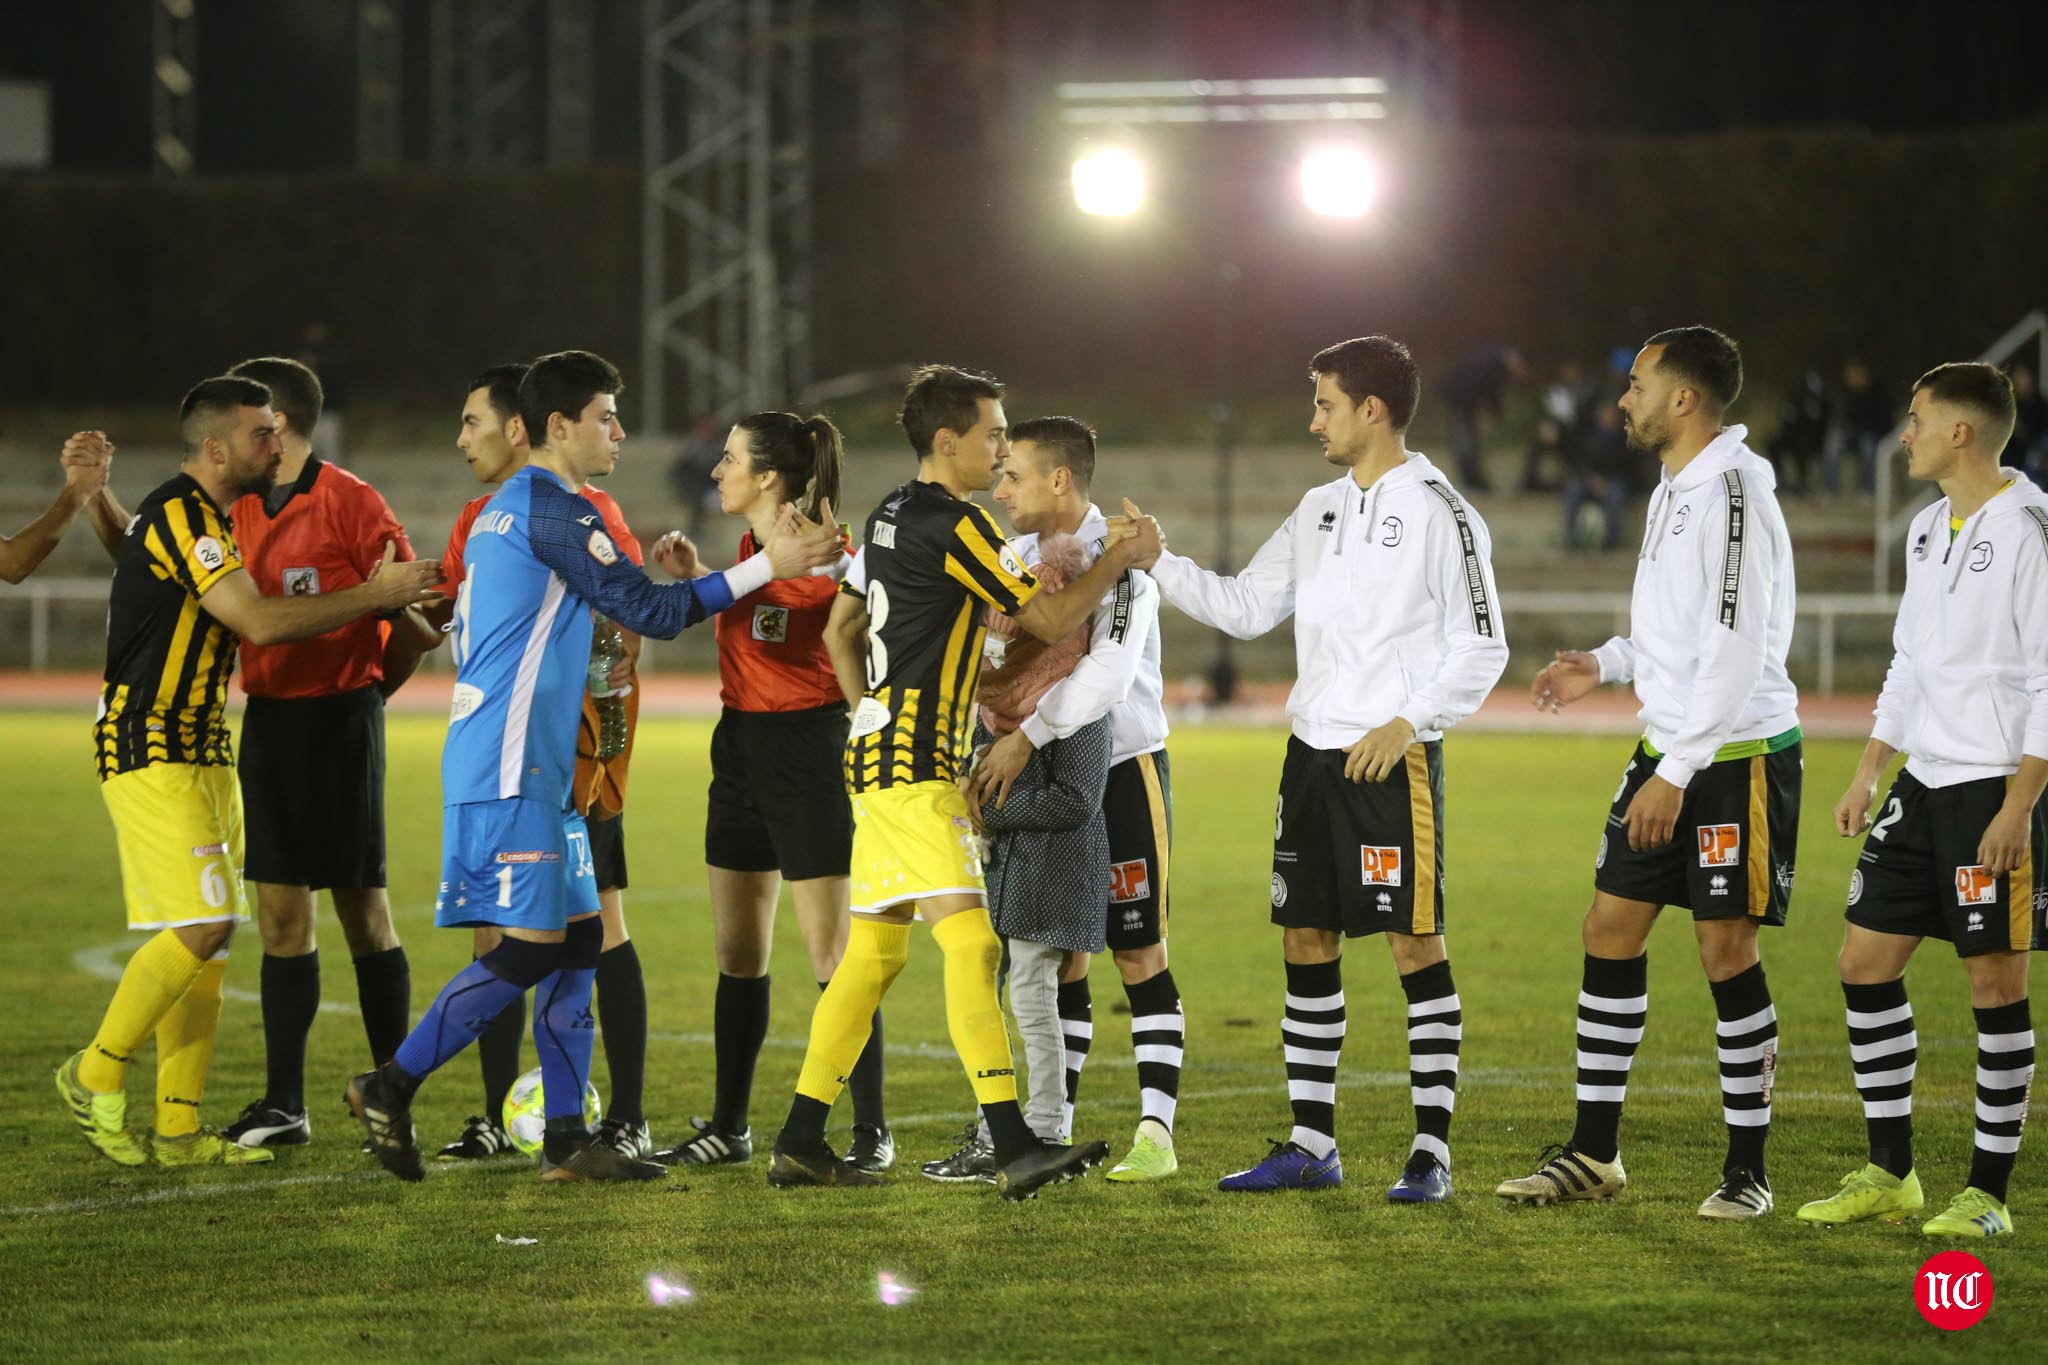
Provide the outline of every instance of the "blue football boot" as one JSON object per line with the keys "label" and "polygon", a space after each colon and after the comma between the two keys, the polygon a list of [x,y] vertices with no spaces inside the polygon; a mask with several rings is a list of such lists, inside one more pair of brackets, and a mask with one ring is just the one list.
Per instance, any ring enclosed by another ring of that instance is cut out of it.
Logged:
{"label": "blue football boot", "polygon": [[1284,1189],[1307,1189],[1334,1188],[1342,1184],[1342,1169],[1339,1154],[1334,1148],[1326,1158],[1317,1158],[1291,1141],[1273,1143],[1268,1155],[1251,1168],[1226,1176],[1218,1182],[1218,1190],[1241,1192],[1269,1192]]}
{"label": "blue football boot", "polygon": [[1451,1173],[1435,1156],[1420,1152],[1413,1154],[1403,1174],[1386,1192],[1389,1202],[1412,1203],[1442,1203],[1452,1195]]}

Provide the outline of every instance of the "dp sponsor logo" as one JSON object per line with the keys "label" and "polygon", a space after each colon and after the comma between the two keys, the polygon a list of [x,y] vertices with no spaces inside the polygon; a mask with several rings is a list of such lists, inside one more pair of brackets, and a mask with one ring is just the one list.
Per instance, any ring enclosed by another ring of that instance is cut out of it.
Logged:
{"label": "dp sponsor logo", "polygon": [[1361,846],[1362,883],[1367,886],[1398,887],[1402,885],[1402,856],[1399,847]]}
{"label": "dp sponsor logo", "polygon": [[1915,1303],[1921,1315],[1931,1324],[1945,1331],[1959,1331],[1973,1326],[1983,1318],[1993,1302],[1994,1292],[1992,1275],[1980,1260],[1965,1252],[1952,1250],[1937,1254],[1922,1264],[1914,1282]]}
{"label": "dp sponsor logo", "polygon": [[1734,823],[1697,826],[1699,865],[1704,868],[1737,866],[1740,862],[1740,827]]}
{"label": "dp sponsor logo", "polygon": [[1958,866],[1955,871],[1955,884],[1959,906],[1995,904],[1997,898],[1996,887],[1996,878],[1980,865]]}

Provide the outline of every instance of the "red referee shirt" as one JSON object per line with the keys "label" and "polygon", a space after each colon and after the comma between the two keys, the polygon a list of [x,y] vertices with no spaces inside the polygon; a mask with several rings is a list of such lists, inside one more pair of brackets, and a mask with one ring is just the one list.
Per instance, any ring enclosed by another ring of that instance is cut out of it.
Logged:
{"label": "red referee shirt", "polygon": [[[310,456],[274,518],[260,494],[245,494],[230,509],[246,569],[263,595],[307,595],[339,591],[363,583],[381,560],[386,544],[396,541],[400,561],[416,558],[404,530],[380,494],[360,477]],[[386,625],[368,615],[316,638],[269,645],[241,642],[242,687],[248,695],[267,698],[309,698],[349,692],[381,682]]]}
{"label": "red referee shirt", "polygon": [[[722,701],[727,708],[747,712],[789,712],[845,703],[822,637],[838,587],[836,579],[821,575],[777,580],[740,599],[716,618]],[[738,560],[743,561],[758,552],[750,530],[741,539]]]}

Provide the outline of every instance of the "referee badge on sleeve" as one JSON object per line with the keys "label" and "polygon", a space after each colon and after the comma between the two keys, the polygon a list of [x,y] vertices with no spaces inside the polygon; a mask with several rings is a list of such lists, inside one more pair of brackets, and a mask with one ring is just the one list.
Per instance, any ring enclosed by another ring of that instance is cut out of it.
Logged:
{"label": "referee badge on sleeve", "polygon": [[320,591],[318,571],[314,566],[301,568],[288,568],[283,572],[282,581],[283,593],[288,596],[301,596],[318,595]]}
{"label": "referee badge on sleeve", "polygon": [[788,638],[789,611],[786,607],[772,606],[757,606],[754,610],[751,631],[752,638],[757,641],[773,643],[786,643]]}

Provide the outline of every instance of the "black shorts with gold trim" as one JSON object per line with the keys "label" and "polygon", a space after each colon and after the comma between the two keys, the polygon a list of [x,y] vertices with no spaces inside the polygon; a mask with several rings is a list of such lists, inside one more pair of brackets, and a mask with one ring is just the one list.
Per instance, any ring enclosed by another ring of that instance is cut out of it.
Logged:
{"label": "black shorts with gold trim", "polygon": [[1272,883],[1272,922],[1283,927],[1339,931],[1350,937],[1388,931],[1429,936],[1444,931],[1442,741],[1411,743],[1402,761],[1383,780],[1354,782],[1345,776],[1346,752],[1313,748],[1290,736],[1283,768],[1276,819]]}
{"label": "black shorts with gold trim", "polygon": [[2027,855],[2014,871],[1994,877],[1977,860],[1983,833],[2004,804],[2012,778],[1995,776],[1932,789],[1903,770],[1878,809],[1850,883],[1846,917],[1852,923],[1877,932],[1941,939],[1952,943],[1958,956],[2039,949],[2048,935],[2048,889],[2039,872],[2048,856],[2048,801],[2037,803],[2031,815]]}
{"label": "black shorts with gold trim", "polygon": [[1625,815],[1638,790],[1654,773],[1658,761],[1639,743],[1610,808],[1595,862],[1595,889],[1622,899],[1691,909],[1695,921],[1747,917],[1765,926],[1784,926],[1795,873],[1803,746],[1796,742],[1776,752],[1716,761],[1696,773],[1685,788],[1672,842],[1659,849],[1636,851],[1629,846]]}
{"label": "black shorts with gold trim", "polygon": [[1164,749],[1128,758],[1110,768],[1102,805],[1110,851],[1110,870],[1105,941],[1110,950],[1141,948],[1162,942],[1167,934],[1169,907],[1169,852],[1172,822],[1170,764]]}

